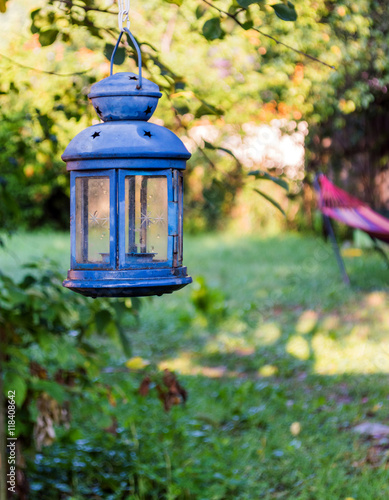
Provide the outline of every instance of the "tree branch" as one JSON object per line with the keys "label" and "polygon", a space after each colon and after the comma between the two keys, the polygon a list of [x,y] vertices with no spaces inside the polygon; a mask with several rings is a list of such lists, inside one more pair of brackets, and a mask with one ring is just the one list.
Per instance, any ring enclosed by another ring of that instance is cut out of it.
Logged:
{"label": "tree branch", "polygon": [[86,74],[86,73],[90,72],[93,68],[90,68],[86,70],[79,72],[72,73],[66,74],[57,73],[53,71],[47,71],[38,69],[28,66],[22,64],[16,61],[1,53],[0,52],[0,57],[2,57],[7,60],[13,64],[25,69],[31,70],[37,72],[45,74],[58,76],[63,77],[68,77]]}
{"label": "tree branch", "polygon": [[[328,64],[315,57],[301,51],[283,42],[268,34],[263,32],[257,28],[253,27],[249,29],[251,29],[268,38],[275,42],[275,43],[283,46],[303,56],[321,64],[334,70],[337,68]],[[244,29],[243,23],[240,22],[236,16],[236,14],[232,14],[228,12],[223,10],[216,6],[211,2],[207,0],[203,0],[206,4],[215,9],[219,12],[234,20],[238,25]]]}

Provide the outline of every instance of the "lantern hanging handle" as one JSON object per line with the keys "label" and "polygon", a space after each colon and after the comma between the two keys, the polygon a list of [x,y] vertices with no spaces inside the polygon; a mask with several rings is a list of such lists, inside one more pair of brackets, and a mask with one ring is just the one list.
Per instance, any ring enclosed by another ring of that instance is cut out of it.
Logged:
{"label": "lantern hanging handle", "polygon": [[113,74],[113,70],[114,58],[119,45],[122,38],[123,33],[126,32],[129,36],[137,52],[138,62],[139,82],[136,88],[139,90],[142,86],[142,61],[141,52],[139,46],[134,37],[128,28],[124,27],[120,33],[117,41],[111,56],[110,69],[110,76],[114,75]]}

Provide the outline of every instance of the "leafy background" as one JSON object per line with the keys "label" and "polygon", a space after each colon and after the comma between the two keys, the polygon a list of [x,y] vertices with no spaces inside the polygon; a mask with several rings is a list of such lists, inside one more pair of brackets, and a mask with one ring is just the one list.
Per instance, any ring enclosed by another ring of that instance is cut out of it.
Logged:
{"label": "leafy background", "polygon": [[[261,490],[263,498],[386,498],[387,437],[358,437],[350,431],[360,420],[384,419],[387,412],[387,279],[381,263],[368,254],[348,260],[355,289],[347,291],[339,282],[326,245],[310,235],[321,230],[311,186],[314,173],[320,170],[383,213],[388,207],[387,179],[388,17],[385,1],[240,1],[149,0],[132,5],[131,28],[141,46],[146,77],[159,84],[164,94],[154,119],[177,133],[193,153],[186,175],[186,204],[187,258],[197,275],[192,289],[161,301],[94,301],[73,295],[60,287],[68,257],[66,236],[51,231],[68,228],[69,179],[60,156],[72,136],[97,120],[86,98],[91,84],[108,75],[110,55],[117,38],[116,5],[108,1],[50,1],[2,0],[0,22],[4,35],[0,41],[0,181],[1,269],[0,306],[1,380],[5,393],[12,382],[17,391],[18,437],[18,498],[202,499],[255,498]],[[127,42],[118,52],[116,71],[136,70],[134,49]],[[46,252],[54,261],[30,261]],[[290,157],[297,148],[303,154],[293,164]],[[299,235],[284,233],[285,228],[301,231]],[[174,405],[165,413],[168,396]],[[190,394],[185,406],[183,390]],[[179,374],[173,381],[170,369]]]}

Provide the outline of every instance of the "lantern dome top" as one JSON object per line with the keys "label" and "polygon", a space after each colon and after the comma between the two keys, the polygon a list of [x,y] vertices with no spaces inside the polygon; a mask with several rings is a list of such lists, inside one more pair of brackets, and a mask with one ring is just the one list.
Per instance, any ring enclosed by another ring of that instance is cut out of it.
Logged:
{"label": "lantern dome top", "polygon": [[91,90],[88,96],[90,98],[95,109],[100,118],[104,121],[132,120],[147,121],[153,114],[158,104],[158,100],[162,95],[159,89],[158,85],[144,78],[140,79],[138,74],[127,72],[120,72],[112,75],[92,85]]}
{"label": "lantern dome top", "polygon": [[122,159],[140,158],[159,159],[173,159],[188,160],[191,155],[181,140],[171,131],[164,127],[151,123],[147,123],[140,121],[111,121],[111,122],[94,125],[82,131],[70,142],[62,156],[64,161]]}

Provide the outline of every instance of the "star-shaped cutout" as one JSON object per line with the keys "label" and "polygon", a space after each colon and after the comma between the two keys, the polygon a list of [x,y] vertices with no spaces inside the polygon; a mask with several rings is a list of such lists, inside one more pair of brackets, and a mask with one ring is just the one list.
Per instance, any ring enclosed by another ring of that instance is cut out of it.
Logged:
{"label": "star-shaped cutout", "polygon": [[144,136],[150,137],[151,139],[152,135],[150,131],[144,131]]}
{"label": "star-shaped cutout", "polygon": [[91,136],[94,140],[95,138],[100,136],[100,132],[96,132],[98,131],[94,132],[95,133]]}
{"label": "star-shaped cutout", "polygon": [[99,107],[97,105],[96,110],[97,114],[99,115],[103,114],[102,113]]}
{"label": "star-shaped cutout", "polygon": [[140,216],[141,222],[141,226],[148,227],[150,227],[151,224],[153,224],[153,218],[150,212],[149,211],[145,213],[141,213],[141,218]]}
{"label": "star-shaped cutout", "polygon": [[137,77],[135,76],[131,76],[130,75],[129,80],[137,80]]}
{"label": "star-shaped cutout", "polygon": [[146,115],[151,113],[152,111],[152,107],[150,106],[148,106],[146,110],[144,112]]}
{"label": "star-shaped cutout", "polygon": [[164,215],[162,214],[161,214],[157,215],[157,216],[153,218],[154,223],[159,224],[159,225],[164,223],[165,221]]}

